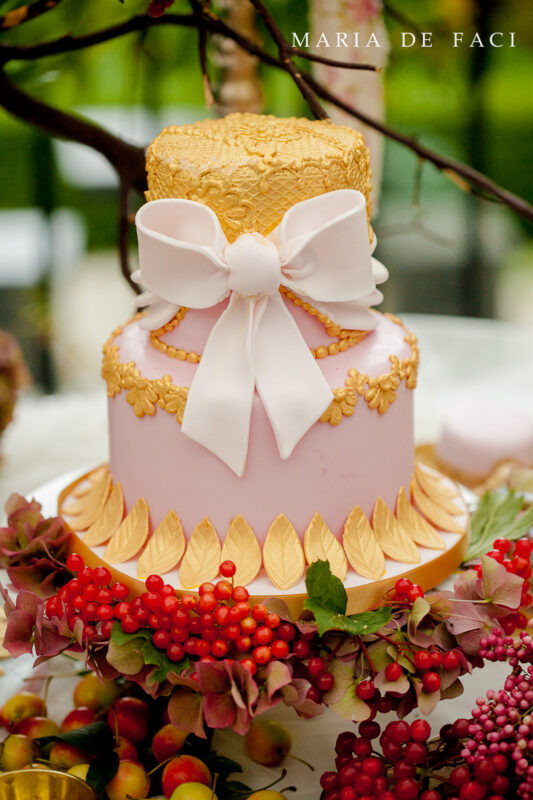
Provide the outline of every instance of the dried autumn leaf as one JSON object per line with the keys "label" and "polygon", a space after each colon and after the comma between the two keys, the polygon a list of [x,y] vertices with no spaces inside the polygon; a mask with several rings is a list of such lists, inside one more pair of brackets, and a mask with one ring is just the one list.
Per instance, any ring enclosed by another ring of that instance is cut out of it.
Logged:
{"label": "dried autumn leaf", "polygon": [[419,468],[415,468],[415,478],[424,492],[438,505],[451,515],[458,515],[464,513],[460,505],[453,501],[453,497],[457,497],[457,492],[452,497],[450,494],[451,488],[444,480],[431,475]]}
{"label": "dried autumn leaf", "polygon": [[151,574],[165,574],[177,566],[185,550],[186,543],[180,519],[172,509],[161,521],[153,533],[138,560],[138,577],[145,578]]}
{"label": "dried autumn leaf", "polygon": [[209,518],[205,517],[194,529],[186,550],[179,572],[180,580],[184,588],[193,588],[216,577],[219,569],[221,558],[221,549],[219,537]]}
{"label": "dried autumn leaf", "polygon": [[236,569],[234,580],[237,585],[247,585],[256,577],[261,567],[262,559],[260,546],[253,531],[242,515],[237,515],[231,522],[225,537],[222,548],[221,561],[229,560],[234,562]]}
{"label": "dried autumn leaf", "polygon": [[432,501],[422,490],[416,480],[413,480],[411,484],[411,494],[418,508],[431,523],[440,530],[449,532],[464,533],[465,527],[456,519],[448,514],[439,506]]}
{"label": "dried autumn leaf", "polygon": [[272,583],[280,590],[288,589],[300,580],[303,574],[305,566],[304,552],[297,534],[292,524],[284,514],[280,514],[271,525],[266,537],[263,547],[263,561],[265,569]]}
{"label": "dried autumn leaf", "polygon": [[374,509],[372,525],[379,543],[385,555],[396,561],[407,563],[420,563],[419,549],[394,516],[381,497],[377,499]]}
{"label": "dried autumn leaf", "polygon": [[366,516],[360,507],[356,506],[346,520],[343,537],[343,544],[346,555],[353,569],[360,575],[374,580],[381,578],[385,570],[385,559],[374,532]]}
{"label": "dried autumn leaf", "polygon": [[407,496],[403,487],[401,487],[398,494],[396,510],[396,516],[400,524],[416,544],[428,548],[443,550],[447,549],[445,543],[441,536],[435,528],[421,516],[411,504]]}
{"label": "dried autumn leaf", "polygon": [[89,492],[69,505],[61,509],[61,513],[73,518],[70,524],[77,531],[83,531],[90,527],[96,520],[103,510],[109,495],[112,483],[111,476],[107,472],[106,475],[91,488]]}
{"label": "dried autumn leaf", "polygon": [[149,511],[145,498],[140,498],[133,507],[109,542],[102,558],[112,564],[125,562],[134,557],[144,545],[149,533]]}
{"label": "dried autumn leaf", "polygon": [[95,546],[103,544],[109,540],[117,530],[123,518],[124,512],[124,498],[121,483],[119,482],[114,486],[101,514],[89,528],[83,539],[84,543],[90,546]]}
{"label": "dried autumn leaf", "polygon": [[316,512],[309,524],[304,535],[304,551],[308,565],[318,560],[328,561],[330,566],[331,572],[341,580],[345,579],[348,565],[344,551],[340,543],[328,528],[320,514]]}

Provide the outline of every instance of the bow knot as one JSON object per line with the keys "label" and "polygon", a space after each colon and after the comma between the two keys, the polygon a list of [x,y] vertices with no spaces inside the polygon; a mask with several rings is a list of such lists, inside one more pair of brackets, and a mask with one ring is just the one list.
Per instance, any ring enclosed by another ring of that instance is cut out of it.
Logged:
{"label": "bow knot", "polygon": [[227,283],[228,289],[236,292],[243,296],[272,295],[278,291],[282,280],[281,262],[278,250],[272,242],[260,234],[256,233],[247,233],[238,237],[236,241],[228,245],[224,251],[224,258],[229,268],[229,273]]}
{"label": "bow knot", "polygon": [[375,286],[388,278],[387,270],[371,256],[367,226],[365,197],[355,190],[338,190],[292,205],[277,228],[267,238],[257,233],[245,233],[230,245],[213,210],[197,202],[181,199],[163,199],[147,203],[137,212],[140,270],[133,277],[149,289],[137,299],[138,306],[150,306],[140,325],[147,329],[158,329],[170,321],[180,306],[198,309],[211,307],[229,297],[229,304],[213,327],[190,386],[181,431],[219,457],[239,476],[244,474],[254,393],[258,393],[270,421],[281,457],[288,458],[298,442],[330,404],[334,396],[279,291],[281,283],[345,329],[374,329],[378,320],[369,307],[383,300]]}

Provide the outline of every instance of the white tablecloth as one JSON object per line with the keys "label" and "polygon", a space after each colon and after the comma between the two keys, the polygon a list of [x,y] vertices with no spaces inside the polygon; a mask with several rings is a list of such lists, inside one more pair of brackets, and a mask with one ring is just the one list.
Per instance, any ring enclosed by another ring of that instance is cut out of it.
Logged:
{"label": "white tablecloth", "polygon": [[[533,330],[493,321],[414,315],[403,315],[404,322],[419,336],[421,363],[415,413],[418,442],[435,441],[447,407],[461,401],[490,397],[533,412]],[[100,393],[85,396],[61,395],[38,399],[23,399],[17,408],[15,420],[8,430],[2,444],[4,458],[0,476],[0,500],[2,504],[12,490],[26,495],[45,482],[64,474],[105,460],[107,456],[106,409],[104,385]],[[273,716],[282,717],[294,736],[294,754],[309,759],[317,767],[314,774],[295,761],[288,761],[289,775],[284,785],[296,784],[300,800],[315,800],[319,795],[318,778],[322,771],[332,768],[334,759],[334,741],[338,732],[349,729],[350,725],[329,712],[317,722],[301,721],[283,707],[273,710]],[[465,679],[465,696],[441,703],[430,719],[435,733],[443,723],[459,716],[468,716],[477,696],[490,688],[498,688],[506,671],[500,665],[492,665]],[[230,732],[217,733],[216,744],[225,754],[235,757],[250,771],[247,775],[256,787],[270,779],[273,772],[250,764],[242,755],[242,740]],[[31,661],[25,658],[15,662],[3,662],[6,673],[0,680],[0,704],[19,687],[30,671]],[[50,705],[51,712],[59,721],[68,708],[70,693],[64,680],[53,681]],[[53,672],[64,672],[65,665],[53,662]]]}

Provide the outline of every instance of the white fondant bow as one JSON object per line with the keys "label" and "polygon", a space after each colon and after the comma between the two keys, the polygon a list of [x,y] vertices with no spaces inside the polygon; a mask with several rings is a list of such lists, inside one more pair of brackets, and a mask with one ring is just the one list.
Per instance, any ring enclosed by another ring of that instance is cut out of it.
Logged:
{"label": "white fondant bow", "polygon": [[229,304],[212,329],[190,386],[181,431],[214,453],[241,477],[245,470],[254,388],[258,391],[274,432],[281,458],[288,458],[301,438],[332,402],[331,390],[278,289],[282,283],[342,327],[350,329],[373,329],[378,321],[368,306],[381,302],[382,296],[375,286],[389,277],[386,268],[370,256],[365,199],[357,190],[338,190],[306,200],[289,208],[278,227],[266,237],[256,233],[242,234],[230,245],[213,210],[202,204],[184,199],[161,199],[145,204],[136,215],[139,248],[140,270],[134,277],[149,289],[137,299],[138,306],[151,306],[140,324],[147,329],[156,329],[167,323],[181,306],[197,309],[212,307],[229,296]]}

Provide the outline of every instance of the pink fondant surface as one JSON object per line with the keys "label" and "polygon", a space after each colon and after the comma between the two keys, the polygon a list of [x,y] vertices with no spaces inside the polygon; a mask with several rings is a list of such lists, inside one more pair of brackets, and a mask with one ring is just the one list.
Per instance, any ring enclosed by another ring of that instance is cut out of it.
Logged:
{"label": "pink fondant surface", "polygon": [[439,458],[456,469],[481,475],[490,471],[497,463],[507,459],[515,459],[526,465],[533,465],[533,417],[516,408],[499,403],[462,404],[452,409],[444,421],[441,438],[437,450]]}
{"label": "pink fondant surface", "polygon": [[[159,409],[153,417],[136,418],[124,392],[109,401],[110,464],[114,480],[122,482],[128,509],[141,495],[147,499],[154,527],[172,507],[179,515],[187,535],[207,515],[223,539],[232,517],[242,514],[262,541],[275,516],[284,512],[301,536],[317,510],[335,535],[341,534],[347,514],[358,504],[369,515],[379,495],[392,508],[400,485],[408,487],[414,463],[413,394],[401,381],[395,401],[383,416],[360,399],[353,414],[334,427],[326,423],[316,423],[297,445],[289,460],[281,460],[272,430],[257,394],[254,399],[248,460],[244,476],[240,479],[214,455],[182,434],[174,416]],[[390,370],[389,354],[407,357],[411,350],[404,340],[405,330],[380,314],[378,327],[353,349],[318,361],[332,388],[342,387],[350,367],[374,377]],[[168,374],[178,386],[189,386],[196,366],[162,355],[151,346],[148,333],[132,322],[114,342],[119,345],[121,361],[135,361],[143,376],[154,379]],[[175,346],[200,352],[214,321],[224,307],[204,312],[190,312],[176,329],[164,339]],[[294,315],[308,343],[314,347],[332,341],[318,322],[297,308]]]}

